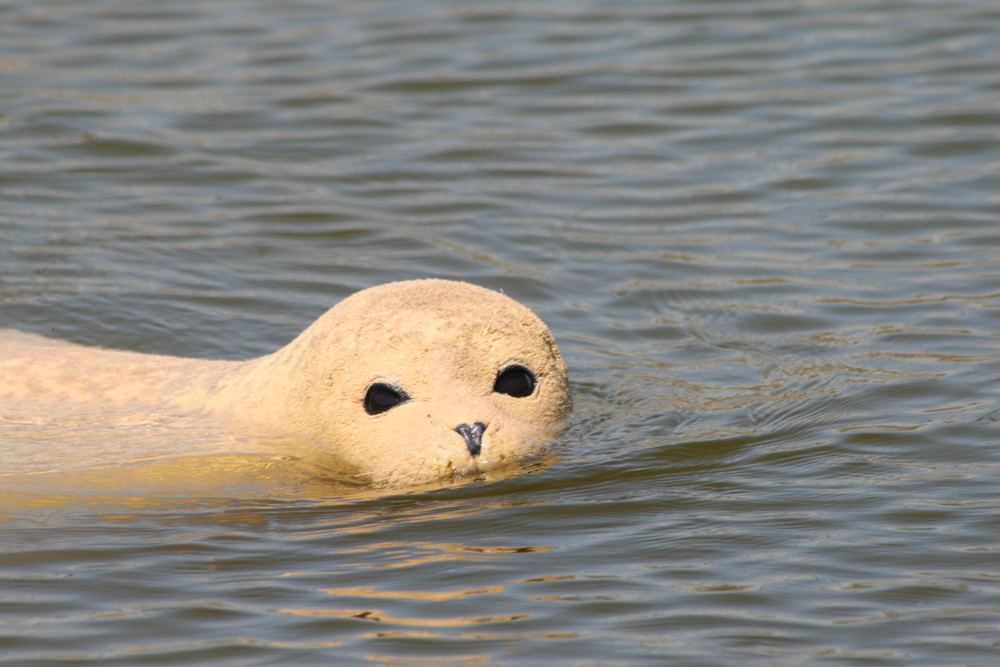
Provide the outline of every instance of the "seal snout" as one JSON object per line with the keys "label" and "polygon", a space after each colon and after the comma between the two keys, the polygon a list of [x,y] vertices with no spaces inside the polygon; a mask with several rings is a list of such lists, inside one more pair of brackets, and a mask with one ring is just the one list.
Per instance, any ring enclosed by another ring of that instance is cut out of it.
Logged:
{"label": "seal snout", "polygon": [[460,434],[465,441],[466,446],[472,457],[477,457],[482,449],[482,437],[487,425],[481,422],[476,422],[471,425],[464,423],[458,425],[454,430]]}

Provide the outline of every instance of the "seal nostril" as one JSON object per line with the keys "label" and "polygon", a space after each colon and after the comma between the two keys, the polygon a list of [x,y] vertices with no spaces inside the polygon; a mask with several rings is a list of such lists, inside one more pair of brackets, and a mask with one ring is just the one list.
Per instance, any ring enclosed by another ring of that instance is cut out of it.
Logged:
{"label": "seal nostril", "polygon": [[464,423],[458,425],[454,430],[462,436],[468,450],[473,457],[477,457],[482,449],[482,437],[487,425],[481,422],[476,422],[471,425]]}

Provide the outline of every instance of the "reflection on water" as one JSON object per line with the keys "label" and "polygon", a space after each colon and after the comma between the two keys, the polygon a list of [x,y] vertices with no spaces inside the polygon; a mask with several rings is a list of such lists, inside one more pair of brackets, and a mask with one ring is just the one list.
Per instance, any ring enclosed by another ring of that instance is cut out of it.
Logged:
{"label": "reflection on water", "polygon": [[510,664],[993,664],[1000,625],[997,380],[1000,376],[998,185],[997,9],[992,2],[775,3],[771,1],[466,3],[132,2],[79,1],[0,4],[0,199],[0,325],[93,345],[196,357],[239,359],[271,352],[345,295],[380,282],[433,275],[497,288],[532,307],[551,327],[570,366],[576,409],[572,426],[544,455],[487,477],[383,491],[331,476],[317,461],[250,438],[233,442],[211,424],[159,414],[133,416],[0,406],[0,656],[14,664],[265,664],[471,662]]}

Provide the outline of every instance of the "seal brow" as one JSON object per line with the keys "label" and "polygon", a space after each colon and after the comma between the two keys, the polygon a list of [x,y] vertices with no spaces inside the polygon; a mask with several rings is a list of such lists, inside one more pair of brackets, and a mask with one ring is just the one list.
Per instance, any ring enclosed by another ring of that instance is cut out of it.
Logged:
{"label": "seal brow", "polygon": [[[495,298],[496,307],[492,311],[485,327],[480,335],[480,340],[487,338],[494,328],[493,325],[495,319],[497,315],[503,307],[503,299],[505,296],[501,289]],[[495,345],[497,341],[491,339],[491,345]]]}

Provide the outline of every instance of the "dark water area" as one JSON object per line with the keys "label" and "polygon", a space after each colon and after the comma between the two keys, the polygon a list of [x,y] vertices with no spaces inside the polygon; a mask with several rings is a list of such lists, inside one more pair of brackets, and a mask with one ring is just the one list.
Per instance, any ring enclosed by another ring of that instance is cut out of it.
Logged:
{"label": "dark water area", "polygon": [[[0,404],[0,663],[134,665],[411,664],[1000,665],[1000,38],[1000,6],[987,0],[551,2],[404,2],[13,0],[0,5],[0,325],[107,348],[237,360],[275,350],[348,293],[388,281],[429,276],[464,280],[502,291],[534,309],[554,332],[569,365],[576,406],[571,428],[540,456],[496,478],[408,490],[347,489],[265,462],[189,456],[202,442],[198,424],[134,423],[94,433],[91,415],[70,424],[20,424]],[[155,439],[161,458],[128,466],[69,464],[56,476],[11,473],[33,457],[102,446],[108,456]]]}

